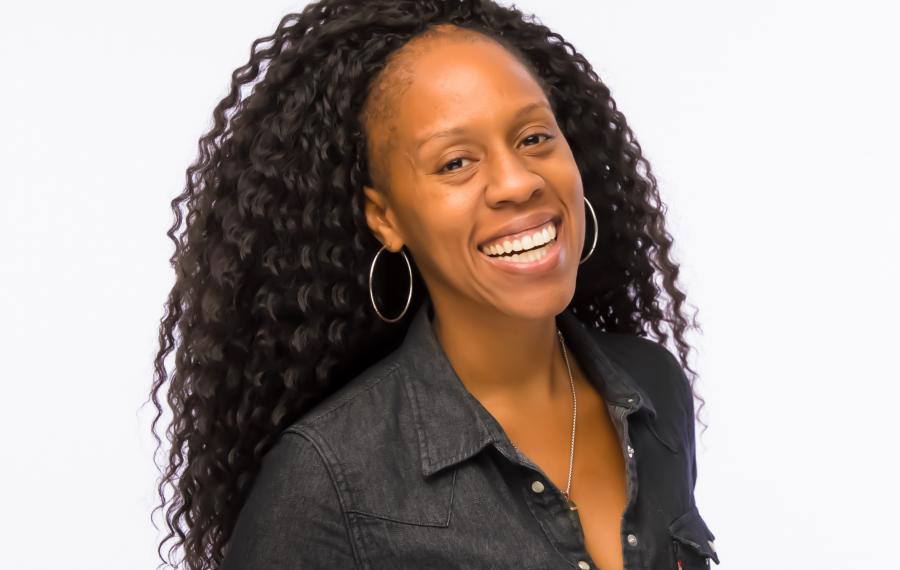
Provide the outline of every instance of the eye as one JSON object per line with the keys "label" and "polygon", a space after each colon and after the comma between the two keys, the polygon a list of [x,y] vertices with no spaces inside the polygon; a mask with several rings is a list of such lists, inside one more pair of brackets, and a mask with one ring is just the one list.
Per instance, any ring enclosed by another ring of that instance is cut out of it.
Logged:
{"label": "eye", "polygon": [[447,172],[451,172],[459,169],[454,169],[446,170],[448,166],[460,163],[462,161],[467,159],[463,157],[459,157],[447,162],[443,165],[439,171],[440,173]]}
{"label": "eye", "polygon": [[[443,173],[452,172],[461,168],[462,166],[461,162],[468,159],[463,157],[459,157],[449,161],[442,166],[437,173]],[[545,140],[550,140],[554,138],[553,136],[543,133],[535,133],[523,139],[523,143],[533,139],[538,139],[532,144],[528,144],[525,146],[533,146],[540,143],[539,137],[544,137]],[[453,165],[457,165],[459,168],[452,168]]]}
{"label": "eye", "polygon": [[[537,133],[530,135],[523,140],[523,143],[528,140],[533,139],[536,137],[545,137],[545,140],[549,140],[553,138],[553,137],[547,134],[543,133]],[[525,145],[528,146],[534,146],[532,145]],[[537,144],[539,143],[534,143]]]}

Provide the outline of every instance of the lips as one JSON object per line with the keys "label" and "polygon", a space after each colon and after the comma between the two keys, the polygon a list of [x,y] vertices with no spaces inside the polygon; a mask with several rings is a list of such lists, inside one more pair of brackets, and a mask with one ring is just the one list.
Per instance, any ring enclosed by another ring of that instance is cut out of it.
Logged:
{"label": "lips", "polygon": [[[497,255],[519,253],[542,247],[555,239],[558,228],[552,220],[534,229],[531,229],[508,236],[504,236],[481,247],[482,252],[489,255]],[[507,252],[507,244],[510,251]]]}
{"label": "lips", "polygon": [[556,212],[545,210],[532,213],[515,219],[501,226],[490,236],[481,241],[478,247],[481,249],[486,245],[494,242],[501,238],[513,240],[521,236],[516,234],[527,234],[529,230],[533,230],[545,224],[549,221],[553,221],[558,226],[561,218]]}
{"label": "lips", "polygon": [[544,276],[551,276],[567,257],[563,244],[565,228],[562,224],[558,224],[557,237],[546,245],[542,247],[545,253],[530,260],[526,260],[520,257],[517,261],[513,256],[490,256],[482,251],[479,255],[489,266],[500,271],[508,277],[516,279],[534,279]]}

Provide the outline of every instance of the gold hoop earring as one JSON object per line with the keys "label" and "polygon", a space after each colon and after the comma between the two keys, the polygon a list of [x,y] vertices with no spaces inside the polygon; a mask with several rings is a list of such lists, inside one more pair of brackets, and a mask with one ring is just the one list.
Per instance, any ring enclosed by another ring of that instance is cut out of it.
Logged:
{"label": "gold hoop earring", "polygon": [[386,245],[383,245],[375,255],[370,266],[369,279],[369,291],[371,303],[377,315],[384,321],[388,323],[393,323],[399,321],[406,313],[409,307],[412,296],[413,282],[412,268],[408,257],[402,247],[400,251],[407,265],[409,276],[409,291],[404,309],[399,316],[392,318],[385,317],[377,307],[372,286],[375,266],[378,258],[382,251],[386,249]]}

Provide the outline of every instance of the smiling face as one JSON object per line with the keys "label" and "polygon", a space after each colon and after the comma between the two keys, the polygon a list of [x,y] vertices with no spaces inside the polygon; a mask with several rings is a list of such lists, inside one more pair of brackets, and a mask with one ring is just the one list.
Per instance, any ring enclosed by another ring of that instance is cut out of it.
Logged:
{"label": "smiling face", "polygon": [[[365,186],[367,222],[375,235],[395,253],[404,245],[412,254],[437,309],[475,313],[497,312],[520,319],[538,319],[559,314],[572,299],[584,237],[585,215],[581,177],[570,148],[561,131],[541,86],[519,60],[501,45],[484,37],[450,27],[444,33],[411,40],[384,72],[383,91],[365,120],[374,187]],[[535,251],[512,259],[506,252],[511,249]]]}

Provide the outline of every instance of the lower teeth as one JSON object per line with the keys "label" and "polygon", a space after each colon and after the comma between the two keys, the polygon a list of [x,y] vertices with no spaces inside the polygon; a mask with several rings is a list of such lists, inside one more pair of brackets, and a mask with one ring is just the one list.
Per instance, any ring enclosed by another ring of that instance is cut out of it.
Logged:
{"label": "lower teeth", "polygon": [[491,256],[497,258],[514,263],[530,263],[541,259],[547,255],[547,248],[556,240],[552,240],[539,248],[516,254],[499,256]]}

